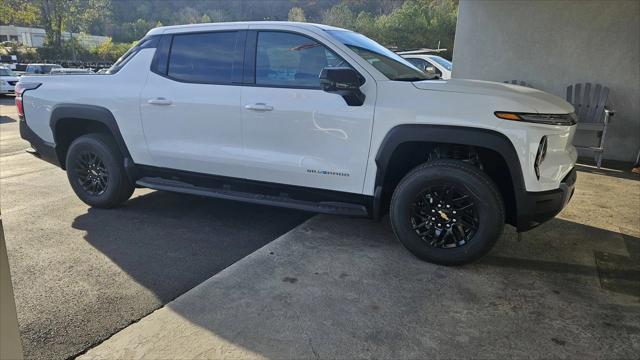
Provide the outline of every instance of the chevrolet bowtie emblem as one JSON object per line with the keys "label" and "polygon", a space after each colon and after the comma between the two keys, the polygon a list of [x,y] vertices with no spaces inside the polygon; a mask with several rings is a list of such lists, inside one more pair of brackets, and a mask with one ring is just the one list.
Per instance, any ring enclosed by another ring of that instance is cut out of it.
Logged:
{"label": "chevrolet bowtie emblem", "polygon": [[447,221],[449,221],[449,218],[446,213],[441,210],[438,211],[438,212],[443,219]]}

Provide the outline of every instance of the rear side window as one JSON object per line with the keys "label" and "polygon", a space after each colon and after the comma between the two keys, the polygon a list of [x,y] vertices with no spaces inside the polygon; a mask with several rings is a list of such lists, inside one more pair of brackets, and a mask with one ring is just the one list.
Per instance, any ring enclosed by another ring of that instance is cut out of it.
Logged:
{"label": "rear side window", "polygon": [[210,33],[198,33],[174,35],[169,56],[167,75],[172,78],[180,81],[200,83],[232,83],[234,70],[234,57],[239,36],[237,32],[212,32]]}
{"label": "rear side window", "polygon": [[155,48],[158,42],[159,36],[150,36],[142,39],[135,45],[126,52],[106,71],[106,74],[114,74],[121,70],[141,49],[150,48]]}

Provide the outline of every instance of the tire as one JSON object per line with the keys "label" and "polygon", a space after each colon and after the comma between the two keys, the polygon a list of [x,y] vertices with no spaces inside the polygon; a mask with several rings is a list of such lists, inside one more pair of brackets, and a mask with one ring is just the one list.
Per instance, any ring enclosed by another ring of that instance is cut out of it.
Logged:
{"label": "tire", "polygon": [[66,166],[68,179],[75,193],[84,203],[97,208],[113,208],[128,200],[131,196],[135,187],[126,175],[124,168],[124,159],[112,138],[105,134],[95,133],[81,136],[74,140],[68,150],[66,158]]}
{"label": "tire", "polygon": [[459,265],[471,262],[485,255],[493,246],[502,233],[505,220],[504,204],[501,195],[493,181],[481,170],[469,164],[454,160],[438,160],[417,166],[404,177],[394,191],[390,207],[390,219],[393,231],[403,246],[420,259],[433,263],[444,265]]}

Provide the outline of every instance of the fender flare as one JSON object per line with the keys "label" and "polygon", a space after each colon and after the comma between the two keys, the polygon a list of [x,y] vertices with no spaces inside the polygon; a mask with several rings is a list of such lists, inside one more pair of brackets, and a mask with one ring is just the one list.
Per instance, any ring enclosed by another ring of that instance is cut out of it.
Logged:
{"label": "fender flare", "polygon": [[[375,158],[377,167],[374,191],[377,194],[381,193],[389,163],[394,152],[400,145],[410,142],[422,142],[445,143],[475,146],[492,150],[501,155],[507,164],[513,183],[513,188],[518,212],[525,202],[524,196],[526,192],[523,174],[518,155],[512,143],[505,135],[493,130],[466,127],[420,124],[405,124],[396,126],[389,131],[381,143]],[[382,205],[380,196],[374,196],[374,214],[380,214]]]}
{"label": "fender flare", "polygon": [[[64,160],[65,154],[61,154],[58,145],[56,128],[59,121],[63,119],[72,119],[79,122],[86,120],[96,121],[103,124],[108,128],[125,160],[125,169],[129,172],[133,165],[133,161],[129,151],[123,138],[117,123],[111,111],[104,107],[94,105],[78,104],[71,104],[64,103],[56,105],[53,109],[50,120],[50,126],[56,147],[56,153],[61,164],[64,164]],[[78,122],[78,126],[82,125]]]}

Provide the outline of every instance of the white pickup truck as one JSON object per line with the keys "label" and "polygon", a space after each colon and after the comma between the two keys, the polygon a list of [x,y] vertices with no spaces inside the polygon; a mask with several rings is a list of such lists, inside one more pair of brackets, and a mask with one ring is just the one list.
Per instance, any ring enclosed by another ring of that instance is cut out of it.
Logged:
{"label": "white pickup truck", "polygon": [[103,75],[24,76],[18,84],[16,98],[22,135],[42,158],[66,170],[71,186],[81,200],[94,207],[113,208],[130,198],[135,186],[333,214],[380,218],[387,212],[398,240],[419,259],[452,265],[470,262],[489,251],[502,232],[505,222],[524,232],[553,217],[566,205],[574,192],[576,152],[572,144],[576,121],[573,107],[562,99],[534,89],[507,84],[465,80],[426,80],[425,74],[399,56],[359,33],[317,24],[281,22],[246,22],[160,27],[152,30]]}

